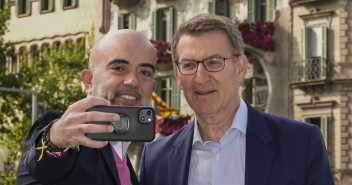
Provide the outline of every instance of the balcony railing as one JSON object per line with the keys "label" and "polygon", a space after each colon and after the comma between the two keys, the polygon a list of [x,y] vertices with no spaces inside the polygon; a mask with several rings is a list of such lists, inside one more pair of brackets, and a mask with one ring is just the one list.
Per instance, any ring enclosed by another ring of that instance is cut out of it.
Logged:
{"label": "balcony railing", "polygon": [[330,66],[328,62],[325,58],[319,57],[312,57],[307,60],[300,61],[291,63],[291,67],[290,71],[291,73],[290,77],[292,83],[296,83],[320,81],[324,81],[330,78]]}

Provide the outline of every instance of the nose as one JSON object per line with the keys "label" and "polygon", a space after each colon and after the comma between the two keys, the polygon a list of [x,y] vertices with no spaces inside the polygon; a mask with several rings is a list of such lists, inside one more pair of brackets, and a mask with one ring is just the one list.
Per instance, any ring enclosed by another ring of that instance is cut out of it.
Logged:
{"label": "nose", "polygon": [[130,72],[126,77],[124,81],[124,85],[132,87],[138,87],[138,81],[139,83],[138,79],[137,74],[136,74],[132,72]]}
{"label": "nose", "polygon": [[209,72],[207,71],[202,63],[199,63],[197,71],[195,75],[196,75],[195,79],[197,83],[204,83],[208,81],[209,79]]}

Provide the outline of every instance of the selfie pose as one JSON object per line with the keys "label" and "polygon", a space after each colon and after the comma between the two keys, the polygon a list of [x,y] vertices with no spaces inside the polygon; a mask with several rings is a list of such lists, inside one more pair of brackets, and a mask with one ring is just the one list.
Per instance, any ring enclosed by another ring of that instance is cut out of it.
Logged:
{"label": "selfie pose", "polygon": [[245,77],[247,69],[247,59],[245,55],[241,35],[228,18],[203,13],[180,25],[173,38],[171,51],[174,64],[174,71],[177,82],[191,108],[195,111],[195,118],[192,122],[174,134],[157,140],[146,145],[143,151],[140,169],[140,184],[147,185],[251,185],[334,185],[326,150],[322,135],[317,126],[265,113],[257,110],[243,100],[239,94],[239,85]]}
{"label": "selfie pose", "polygon": [[118,114],[95,111],[85,111],[89,108],[100,105],[143,106],[149,105],[152,94],[156,86],[154,79],[155,68],[157,59],[154,48],[150,41],[136,31],[130,30],[119,30],[108,34],[97,40],[93,46],[89,60],[89,68],[82,71],[81,77],[88,94],[87,98],[78,101],[70,106],[65,112],[51,111],[46,113],[37,120],[32,127],[26,139],[17,174],[17,184],[51,184],[74,185],[84,184],[89,185],[112,184],[125,185],[138,184],[138,180],[126,152],[130,142],[113,141],[113,142],[92,140],[85,134],[113,132],[114,128],[112,125],[90,124],[85,123],[94,121],[117,122],[122,118]]}

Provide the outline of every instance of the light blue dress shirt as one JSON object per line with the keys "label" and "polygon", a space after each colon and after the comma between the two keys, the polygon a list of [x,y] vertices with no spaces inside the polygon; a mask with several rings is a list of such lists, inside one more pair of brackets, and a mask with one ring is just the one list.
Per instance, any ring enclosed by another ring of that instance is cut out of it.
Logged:
{"label": "light blue dress shirt", "polygon": [[243,100],[241,99],[239,108],[228,131],[222,136],[220,143],[209,141],[203,141],[200,135],[198,127],[197,119],[195,119],[195,124],[193,141],[190,165],[188,181],[188,185],[244,185],[245,173],[245,164],[246,134],[248,111],[247,106]]}

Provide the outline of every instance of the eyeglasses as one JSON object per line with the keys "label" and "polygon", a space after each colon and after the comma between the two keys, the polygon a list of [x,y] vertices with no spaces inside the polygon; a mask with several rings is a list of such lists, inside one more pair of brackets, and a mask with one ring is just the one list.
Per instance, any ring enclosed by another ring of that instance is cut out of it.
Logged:
{"label": "eyeglasses", "polygon": [[205,69],[209,72],[216,72],[221,71],[224,69],[226,60],[229,59],[240,56],[239,54],[236,54],[229,57],[214,57],[205,59],[200,61],[192,60],[183,60],[180,62],[179,62],[176,64],[180,73],[184,75],[192,75],[196,73],[197,72],[199,63],[202,63]]}

